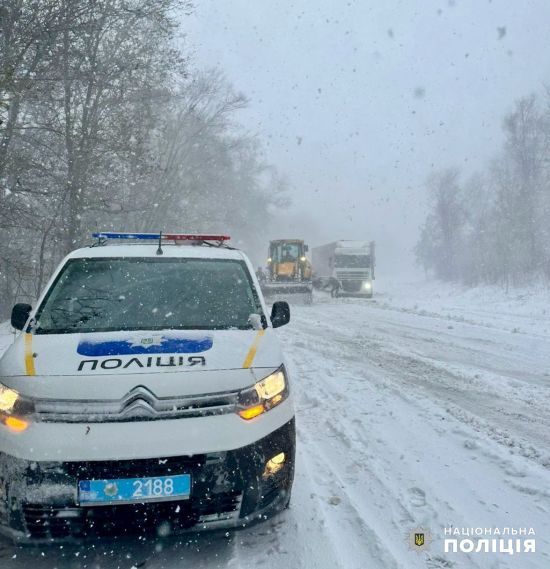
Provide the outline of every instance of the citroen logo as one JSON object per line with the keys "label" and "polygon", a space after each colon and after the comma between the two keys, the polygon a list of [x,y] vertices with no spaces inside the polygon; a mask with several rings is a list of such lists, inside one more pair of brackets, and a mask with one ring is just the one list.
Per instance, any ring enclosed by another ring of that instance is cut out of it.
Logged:
{"label": "citroen logo", "polygon": [[121,414],[125,415],[129,415],[137,417],[149,417],[156,414],[155,405],[157,398],[152,392],[143,386],[138,386],[130,391],[123,399],[121,405]]}

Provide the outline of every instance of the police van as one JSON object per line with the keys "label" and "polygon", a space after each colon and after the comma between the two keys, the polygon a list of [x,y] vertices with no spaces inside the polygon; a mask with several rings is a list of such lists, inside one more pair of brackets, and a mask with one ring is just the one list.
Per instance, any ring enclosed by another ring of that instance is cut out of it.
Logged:
{"label": "police van", "polygon": [[288,506],[294,474],[295,424],[289,379],[275,330],[290,320],[289,304],[277,301],[268,312],[252,267],[244,252],[228,247],[226,235],[103,233],[94,234],[94,245],[71,252],[56,271],[36,305],[17,304],[12,311],[12,326],[21,331],[0,360],[0,531],[16,540],[33,542],[150,530],[165,534],[187,530],[239,527],[264,519]]}

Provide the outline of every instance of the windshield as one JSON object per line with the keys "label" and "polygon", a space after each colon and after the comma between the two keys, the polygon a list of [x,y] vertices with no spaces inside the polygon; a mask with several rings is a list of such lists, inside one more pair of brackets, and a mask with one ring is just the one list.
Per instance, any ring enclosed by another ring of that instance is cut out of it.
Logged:
{"label": "windshield", "polygon": [[69,260],[37,313],[35,334],[137,330],[193,329],[246,329],[252,327],[249,321],[250,314],[263,314],[244,261],[202,259],[103,258]]}
{"label": "windshield", "polygon": [[338,268],[370,268],[370,255],[352,255],[346,254],[344,255],[335,255],[335,266]]}
{"label": "windshield", "polygon": [[278,262],[291,262],[295,261],[300,257],[301,253],[301,248],[299,244],[295,243],[286,243],[284,244],[277,244],[272,246],[271,255],[273,261]]}

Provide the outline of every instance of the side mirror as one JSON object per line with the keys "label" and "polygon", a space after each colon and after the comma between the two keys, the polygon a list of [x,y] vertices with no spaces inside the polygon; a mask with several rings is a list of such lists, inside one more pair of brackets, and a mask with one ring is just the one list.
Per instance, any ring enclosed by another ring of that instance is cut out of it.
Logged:
{"label": "side mirror", "polygon": [[290,320],[290,307],[286,301],[278,301],[273,304],[271,315],[271,321],[273,328],[277,328],[286,325]]}
{"label": "side mirror", "polygon": [[32,307],[31,305],[24,303],[18,303],[13,307],[11,315],[11,325],[16,329],[22,331],[29,317]]}
{"label": "side mirror", "polygon": [[304,246],[304,251],[307,252],[309,251],[309,247],[306,243]]}

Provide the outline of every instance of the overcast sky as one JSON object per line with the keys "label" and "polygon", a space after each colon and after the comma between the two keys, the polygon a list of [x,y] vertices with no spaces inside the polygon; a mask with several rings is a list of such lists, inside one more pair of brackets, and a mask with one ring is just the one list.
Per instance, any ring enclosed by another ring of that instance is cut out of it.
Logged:
{"label": "overcast sky", "polygon": [[[550,0],[241,0],[196,0],[195,14],[183,21],[198,67],[220,67],[231,82],[251,99],[250,108],[239,117],[248,130],[259,134],[265,143],[268,159],[291,179],[294,221],[307,213],[307,234],[313,245],[337,239],[377,239],[380,263],[384,268],[386,259],[408,265],[426,200],[422,184],[431,169],[461,164],[468,173],[480,167],[497,151],[502,141],[501,122],[515,98],[541,89],[550,79]],[[300,231],[294,222],[294,232],[298,238]]]}

